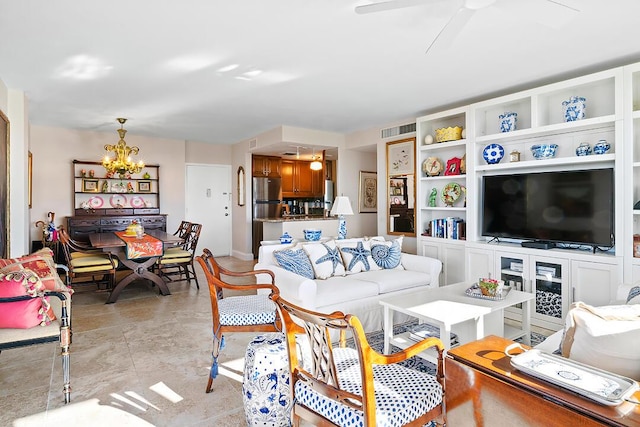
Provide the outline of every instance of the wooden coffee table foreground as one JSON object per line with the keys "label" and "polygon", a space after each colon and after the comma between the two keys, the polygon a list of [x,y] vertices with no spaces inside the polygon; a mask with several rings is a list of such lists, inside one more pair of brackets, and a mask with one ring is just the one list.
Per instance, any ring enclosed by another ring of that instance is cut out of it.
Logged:
{"label": "wooden coffee table foreground", "polygon": [[[449,351],[445,359],[446,395],[448,424],[452,426],[593,426],[640,426],[640,405],[625,402],[615,407],[602,405],[518,371],[511,366],[509,357],[504,354],[504,349],[514,341],[494,336],[489,336],[482,339],[460,346]],[[636,401],[640,400],[640,390],[631,397]]]}

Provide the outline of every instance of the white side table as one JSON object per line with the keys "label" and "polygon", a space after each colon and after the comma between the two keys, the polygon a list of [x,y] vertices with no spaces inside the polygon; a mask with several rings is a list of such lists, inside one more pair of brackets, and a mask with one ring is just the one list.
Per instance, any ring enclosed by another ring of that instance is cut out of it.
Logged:
{"label": "white side table", "polygon": [[249,343],[245,355],[244,377],[242,389],[245,412],[248,426],[260,426],[287,427],[291,425],[290,415],[293,402],[291,394],[287,349],[284,333],[267,333],[258,336]]}

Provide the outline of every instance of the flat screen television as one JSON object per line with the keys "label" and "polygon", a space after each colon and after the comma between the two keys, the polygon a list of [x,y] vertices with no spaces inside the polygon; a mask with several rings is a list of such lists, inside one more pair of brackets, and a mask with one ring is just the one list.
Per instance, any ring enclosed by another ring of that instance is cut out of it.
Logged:
{"label": "flat screen television", "polygon": [[610,247],[614,245],[614,173],[612,168],[600,169],[485,176],[482,181],[482,235],[491,237],[573,244],[588,245],[594,247]]}

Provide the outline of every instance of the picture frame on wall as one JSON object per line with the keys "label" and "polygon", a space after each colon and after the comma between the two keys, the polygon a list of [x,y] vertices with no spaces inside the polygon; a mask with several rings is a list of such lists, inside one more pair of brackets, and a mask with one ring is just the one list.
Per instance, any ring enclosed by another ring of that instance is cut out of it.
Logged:
{"label": "picture frame on wall", "polygon": [[411,138],[387,143],[387,170],[389,176],[414,174],[415,152],[415,138]]}
{"label": "picture frame on wall", "polygon": [[151,192],[151,181],[138,181],[138,192]]}
{"label": "picture frame on wall", "polygon": [[98,180],[96,179],[83,179],[83,188],[82,192],[98,192]]}
{"label": "picture frame on wall", "polygon": [[8,245],[10,236],[8,220],[9,218],[9,152],[10,124],[6,115],[0,109],[0,258],[8,258]]}
{"label": "picture frame on wall", "polygon": [[359,184],[359,213],[377,213],[377,173],[369,171],[360,171]]}

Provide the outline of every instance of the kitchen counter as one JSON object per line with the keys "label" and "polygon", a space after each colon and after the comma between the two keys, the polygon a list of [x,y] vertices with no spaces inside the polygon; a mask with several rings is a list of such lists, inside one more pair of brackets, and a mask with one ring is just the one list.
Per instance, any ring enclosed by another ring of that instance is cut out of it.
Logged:
{"label": "kitchen counter", "polygon": [[263,222],[263,235],[262,240],[278,240],[286,231],[294,238],[304,240],[304,229],[319,229],[322,233],[322,237],[332,237],[337,235],[338,227],[338,219],[334,217],[329,218],[319,217],[299,217],[292,216],[275,219],[257,219],[253,221]]}
{"label": "kitchen counter", "polygon": [[302,215],[289,215],[291,216],[286,216],[279,218],[262,218],[254,219],[254,221],[263,222],[272,222],[276,223],[280,222],[299,221],[319,221],[330,220],[334,220],[337,218],[331,217],[316,216]]}

